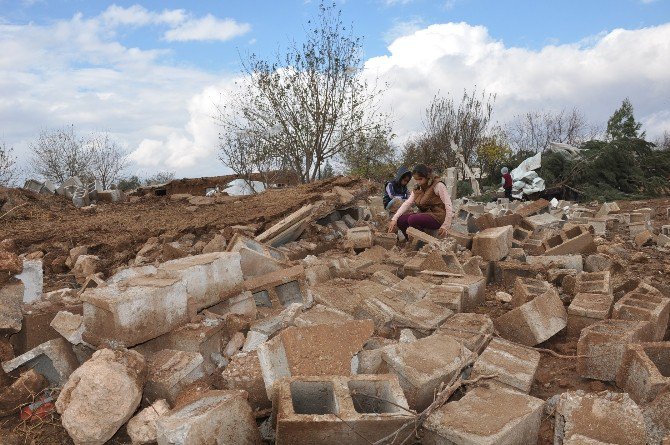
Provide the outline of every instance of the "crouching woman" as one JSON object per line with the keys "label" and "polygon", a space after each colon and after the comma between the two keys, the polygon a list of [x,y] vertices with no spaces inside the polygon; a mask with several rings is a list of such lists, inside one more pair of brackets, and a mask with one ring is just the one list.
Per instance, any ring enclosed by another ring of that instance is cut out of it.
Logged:
{"label": "crouching woman", "polygon": [[[405,201],[392,218],[388,232],[396,234],[399,227],[407,239],[406,231],[410,226],[422,231],[439,229],[439,236],[445,236],[451,224],[452,216],[452,204],[445,184],[427,166],[420,164],[415,167],[412,172],[416,185],[409,198]],[[417,206],[419,213],[407,213],[413,205]]]}

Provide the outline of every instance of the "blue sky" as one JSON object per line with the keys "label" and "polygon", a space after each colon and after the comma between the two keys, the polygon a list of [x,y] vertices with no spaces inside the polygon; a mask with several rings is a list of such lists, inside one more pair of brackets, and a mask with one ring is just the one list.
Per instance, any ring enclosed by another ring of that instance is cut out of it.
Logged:
{"label": "blue sky", "polygon": [[[165,168],[185,177],[219,174],[223,167],[215,160],[218,129],[211,118],[214,103],[224,98],[239,73],[239,53],[255,52],[266,58],[293,39],[301,40],[307,21],[317,13],[317,0],[266,1],[170,1],[0,0],[0,139],[13,146],[22,164],[29,164],[28,146],[41,129],[74,124],[82,134],[92,131],[109,131],[131,154],[133,171],[147,174]],[[460,95],[463,89],[483,88],[498,95],[494,115],[501,124],[526,111],[579,108],[592,123],[602,125],[624,97],[630,97],[649,135],[657,135],[670,128],[670,0],[497,1],[491,0],[338,0],[346,24],[352,23],[356,34],[364,37],[364,75],[390,83],[382,104],[393,115],[395,131],[401,141],[421,131],[421,115],[434,93]]]}

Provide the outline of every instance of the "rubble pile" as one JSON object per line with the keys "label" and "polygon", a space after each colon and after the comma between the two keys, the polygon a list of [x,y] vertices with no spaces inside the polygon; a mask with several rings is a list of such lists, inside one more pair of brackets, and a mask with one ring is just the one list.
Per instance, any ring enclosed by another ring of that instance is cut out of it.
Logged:
{"label": "rubble pile", "polygon": [[85,245],[75,246],[62,261],[77,285],[44,293],[42,259],[18,252],[11,240],[1,241],[0,258],[0,415],[18,419],[53,418],[75,444],[129,443],[138,444],[491,444],[670,444],[670,286],[669,282],[670,223],[651,208],[622,209],[615,203],[586,206],[558,200],[477,202],[455,199],[453,225],[445,238],[409,228],[407,237],[386,233],[388,214],[369,188],[334,185],[330,191],[271,222],[232,226],[207,240],[188,232],[172,242],[151,237],[125,265],[105,274],[100,257]]}

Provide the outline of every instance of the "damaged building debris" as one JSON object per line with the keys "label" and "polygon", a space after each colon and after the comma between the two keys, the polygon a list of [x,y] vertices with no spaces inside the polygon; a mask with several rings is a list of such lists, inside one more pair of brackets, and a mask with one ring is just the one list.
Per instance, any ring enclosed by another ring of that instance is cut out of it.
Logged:
{"label": "damaged building debris", "polygon": [[[338,177],[304,199],[297,190],[291,203],[270,216],[227,221],[224,228],[196,222],[173,237],[151,231],[127,256],[96,244],[94,233],[59,260],[49,252],[36,252],[15,233],[0,242],[0,415],[10,420],[0,424],[0,445],[28,437],[21,424],[48,426],[55,441],[33,443],[116,444],[419,444],[670,444],[670,260],[670,228],[668,202],[585,204],[555,200],[479,202],[456,198],[452,226],[444,239],[410,228],[407,237],[386,233],[389,217],[373,185]],[[278,196],[269,191],[255,197],[153,196],[127,201],[110,198],[108,206],[148,209],[153,201],[196,215],[220,204],[233,208]],[[518,192],[543,189],[530,161],[523,172],[512,172]],[[59,187],[73,201],[106,192],[74,183]],[[57,193],[52,183],[28,185],[35,193]]]}

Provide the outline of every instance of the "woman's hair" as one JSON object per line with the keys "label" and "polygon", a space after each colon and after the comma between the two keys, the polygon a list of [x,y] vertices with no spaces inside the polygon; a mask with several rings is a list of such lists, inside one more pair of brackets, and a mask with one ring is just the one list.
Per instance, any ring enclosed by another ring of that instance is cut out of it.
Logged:
{"label": "woman's hair", "polygon": [[426,178],[430,177],[432,170],[427,166],[423,164],[419,164],[414,167],[414,168],[412,172],[413,174],[421,177]]}

